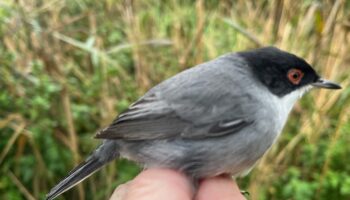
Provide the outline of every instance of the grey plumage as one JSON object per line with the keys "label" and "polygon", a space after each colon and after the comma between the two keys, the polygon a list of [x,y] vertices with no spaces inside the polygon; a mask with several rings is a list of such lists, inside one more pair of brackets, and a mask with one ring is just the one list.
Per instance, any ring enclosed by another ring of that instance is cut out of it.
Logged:
{"label": "grey plumage", "polygon": [[[244,66],[243,60],[231,54],[228,54],[210,62],[202,64],[178,74],[153,88],[134,104],[125,112],[120,115],[111,125],[97,134],[96,138],[115,139],[121,138],[129,140],[137,139],[138,140],[166,138],[181,136],[183,138],[198,138],[218,136],[224,134],[219,128],[224,122],[237,121],[241,121],[237,125],[243,126],[253,120],[251,114],[254,110],[249,111],[250,104],[255,104],[257,100],[252,97],[249,91],[244,91],[252,86],[240,87],[239,84],[240,80],[234,77],[245,77],[249,73],[249,68]],[[223,85],[227,85],[225,88],[219,88]],[[233,112],[226,112],[229,110]]]}
{"label": "grey plumage", "polygon": [[[295,102],[319,77],[306,62],[295,56],[274,48],[267,48],[256,52],[260,53],[266,51],[273,59],[275,54],[293,60],[298,59],[291,64],[299,63],[309,74],[304,74],[307,80],[298,85],[289,86],[288,80],[280,84],[282,88],[293,88],[287,93],[280,89],[276,81],[280,78],[286,79],[285,75],[292,66],[284,66],[285,58],[282,66],[279,66],[280,60],[276,59],[269,60],[265,55],[255,61],[250,58],[251,52],[234,54],[230,53],[208,62],[199,65],[184,71],[164,81],[153,88],[115,119],[111,125],[97,133],[96,138],[104,139],[102,144],[87,161],[76,169],[48,194],[48,199],[52,199],[91,174],[106,163],[120,156],[136,161],[145,167],[166,167],[182,171],[194,178],[209,177],[224,173],[238,175],[250,169],[254,164],[268,149],[274,142],[281,131]],[[271,74],[268,81],[261,80],[262,76],[255,74],[265,69],[261,68],[264,63],[280,68],[270,70],[278,75]]]}

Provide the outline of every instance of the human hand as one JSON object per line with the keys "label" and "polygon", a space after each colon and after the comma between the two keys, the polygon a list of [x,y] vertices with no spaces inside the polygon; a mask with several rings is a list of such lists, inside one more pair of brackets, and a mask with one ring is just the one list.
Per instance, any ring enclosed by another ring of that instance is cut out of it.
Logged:
{"label": "human hand", "polygon": [[110,199],[111,200],[165,200],[163,199],[172,200],[212,200],[216,199],[225,200],[244,200],[245,198],[241,193],[236,183],[228,176],[219,176],[202,180],[199,184],[198,189],[196,194],[188,178],[183,173],[168,169],[149,169],[140,173],[136,178],[129,182],[118,187],[114,192]]}

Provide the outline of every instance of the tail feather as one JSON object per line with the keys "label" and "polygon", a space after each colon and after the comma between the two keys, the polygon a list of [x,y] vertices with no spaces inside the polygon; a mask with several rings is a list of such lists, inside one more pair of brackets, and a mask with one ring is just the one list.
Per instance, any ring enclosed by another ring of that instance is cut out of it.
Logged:
{"label": "tail feather", "polygon": [[119,147],[118,143],[114,140],[105,140],[92,154],[87,160],[76,167],[60,182],[53,188],[49,192],[46,197],[46,200],[52,200],[64,192],[68,190],[82,181],[87,178],[99,169],[105,164],[119,157]]}
{"label": "tail feather", "polygon": [[69,173],[67,177],[66,177],[53,188],[49,192],[46,197],[46,200],[52,200],[64,192],[68,190],[82,181],[90,176],[105,164],[105,162],[102,162],[92,156],[87,160],[76,167]]}

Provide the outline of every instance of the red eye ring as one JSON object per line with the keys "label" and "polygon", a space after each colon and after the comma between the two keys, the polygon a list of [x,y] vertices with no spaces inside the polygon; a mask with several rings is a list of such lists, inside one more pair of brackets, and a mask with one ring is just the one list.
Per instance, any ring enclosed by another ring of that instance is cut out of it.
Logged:
{"label": "red eye ring", "polygon": [[287,76],[289,80],[292,84],[297,85],[299,84],[301,80],[304,75],[304,74],[301,70],[294,68],[292,69],[290,69],[287,74]]}

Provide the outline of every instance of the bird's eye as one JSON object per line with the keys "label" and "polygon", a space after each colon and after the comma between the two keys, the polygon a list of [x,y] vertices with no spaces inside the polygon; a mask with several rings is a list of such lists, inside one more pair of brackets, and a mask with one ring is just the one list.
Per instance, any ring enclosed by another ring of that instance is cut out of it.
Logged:
{"label": "bird's eye", "polygon": [[301,70],[293,68],[294,69],[289,70],[287,75],[290,82],[295,85],[299,84],[304,74]]}

